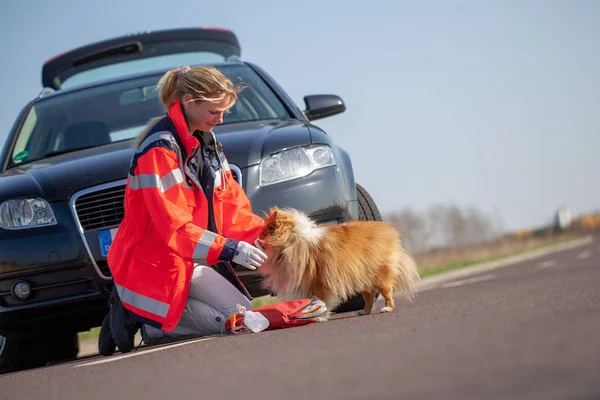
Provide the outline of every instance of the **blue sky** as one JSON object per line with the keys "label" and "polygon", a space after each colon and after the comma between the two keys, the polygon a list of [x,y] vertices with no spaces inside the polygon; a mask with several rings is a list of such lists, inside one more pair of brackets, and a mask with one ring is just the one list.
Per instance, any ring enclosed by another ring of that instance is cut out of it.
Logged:
{"label": "blue sky", "polygon": [[212,26],[233,29],[242,43],[243,58],[260,64],[285,88],[302,109],[305,94],[332,93],[340,95],[347,104],[347,112],[318,122],[352,157],[357,181],[366,187],[384,213],[407,207],[420,211],[434,204],[473,205],[487,212],[499,211],[508,230],[546,224],[560,205],[567,205],[575,215],[600,208],[600,1],[372,1],[368,2],[332,1],[179,1],[45,1],[19,0],[0,4],[0,92],[3,96],[0,112],[0,143],[4,143],[7,133],[21,107],[41,90],[40,74],[43,62],[57,54],[90,42],[139,31],[192,26]]}

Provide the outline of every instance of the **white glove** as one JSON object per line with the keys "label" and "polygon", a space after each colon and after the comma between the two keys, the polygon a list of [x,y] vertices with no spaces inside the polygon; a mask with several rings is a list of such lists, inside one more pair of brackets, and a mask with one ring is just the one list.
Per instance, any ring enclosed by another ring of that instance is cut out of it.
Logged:
{"label": "white glove", "polygon": [[268,258],[266,254],[258,248],[251,245],[245,242],[240,241],[237,246],[232,261],[247,268],[251,270],[256,270],[257,267],[260,267],[263,262]]}

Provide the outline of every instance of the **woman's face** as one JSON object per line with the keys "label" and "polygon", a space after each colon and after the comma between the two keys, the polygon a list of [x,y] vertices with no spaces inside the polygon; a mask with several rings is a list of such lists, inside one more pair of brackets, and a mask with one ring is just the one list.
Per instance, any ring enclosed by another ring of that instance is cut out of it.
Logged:
{"label": "woman's face", "polygon": [[208,101],[195,101],[191,95],[187,94],[183,96],[183,102],[185,110],[185,114],[187,118],[189,126],[191,132],[198,130],[205,132],[210,132],[217,125],[223,123],[223,113],[228,109],[229,103],[229,98],[225,97],[221,102],[215,103]]}

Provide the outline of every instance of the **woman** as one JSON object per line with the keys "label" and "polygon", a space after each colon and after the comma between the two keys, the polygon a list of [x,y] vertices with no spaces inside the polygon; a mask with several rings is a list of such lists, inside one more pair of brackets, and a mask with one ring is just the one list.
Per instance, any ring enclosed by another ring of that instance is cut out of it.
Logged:
{"label": "woman", "polygon": [[[251,310],[249,295],[230,266],[230,260],[251,270],[258,267],[268,258],[256,241],[265,221],[252,213],[250,202],[243,190],[233,178],[226,159],[212,129],[223,121],[223,114],[235,104],[239,91],[226,76],[213,67],[186,67],[167,72],[158,83],[161,101],[167,110],[167,115],[153,121],[138,139],[138,145],[130,166],[125,195],[125,215],[108,253],[108,263],[115,281],[108,321],[116,344],[123,353],[132,350],[134,334],[144,324],[144,335],[211,334],[222,332],[227,317],[237,311],[237,303]],[[105,329],[99,343],[100,347],[112,341]]]}

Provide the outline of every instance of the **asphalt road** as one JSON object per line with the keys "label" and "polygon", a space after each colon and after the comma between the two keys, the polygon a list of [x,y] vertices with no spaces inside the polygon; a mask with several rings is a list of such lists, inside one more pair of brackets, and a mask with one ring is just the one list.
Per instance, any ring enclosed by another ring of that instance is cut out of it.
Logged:
{"label": "asphalt road", "polygon": [[95,357],[64,364],[0,376],[0,399],[7,399],[232,399],[446,399],[600,399],[600,240],[598,236],[592,243],[500,268],[439,283],[420,293],[413,305],[398,301],[396,312],[359,317],[351,313],[338,315],[335,320],[303,327],[248,335],[196,340],[161,347],[143,348],[136,352],[107,358]]}

